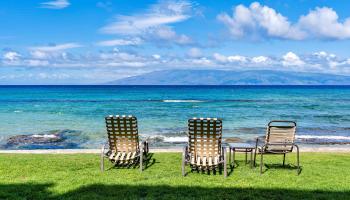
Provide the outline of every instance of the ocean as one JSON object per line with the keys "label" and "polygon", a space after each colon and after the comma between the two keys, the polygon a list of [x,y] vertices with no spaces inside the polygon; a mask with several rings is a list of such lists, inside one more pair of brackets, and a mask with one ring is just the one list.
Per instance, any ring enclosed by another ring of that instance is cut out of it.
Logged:
{"label": "ocean", "polygon": [[[153,147],[168,147],[181,146],[186,141],[187,119],[194,117],[214,117],[223,119],[223,138],[243,142],[254,142],[254,138],[265,135],[265,127],[270,120],[294,120],[298,123],[297,136],[297,142],[306,145],[321,145],[350,144],[350,86],[0,86],[0,149],[79,148],[99,148],[106,140],[104,117],[108,115],[133,115],[138,118],[139,134],[144,139],[148,139]],[[34,142],[30,141],[30,137],[40,139]]]}

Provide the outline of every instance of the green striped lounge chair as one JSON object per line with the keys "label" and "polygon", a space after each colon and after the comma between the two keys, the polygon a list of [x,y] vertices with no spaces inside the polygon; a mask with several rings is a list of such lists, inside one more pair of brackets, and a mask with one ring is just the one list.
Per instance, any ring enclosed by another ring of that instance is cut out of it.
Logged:
{"label": "green striped lounge chair", "polygon": [[143,171],[143,162],[146,158],[149,150],[147,141],[140,142],[138,133],[137,118],[133,116],[127,116],[123,115],[121,116],[117,115],[115,116],[111,115],[106,117],[105,116],[106,127],[108,138],[108,142],[102,146],[101,155],[101,171],[104,171],[104,159],[106,158],[116,166],[127,166],[140,164],[140,171]]}
{"label": "green striped lounge chair", "polygon": [[225,179],[227,176],[226,155],[226,151],[225,147],[222,147],[222,120],[215,118],[194,118],[188,120],[188,144],[184,147],[182,159],[182,175],[185,176],[185,166],[188,165],[190,166],[192,170],[215,170],[220,167],[224,167],[224,175]]}

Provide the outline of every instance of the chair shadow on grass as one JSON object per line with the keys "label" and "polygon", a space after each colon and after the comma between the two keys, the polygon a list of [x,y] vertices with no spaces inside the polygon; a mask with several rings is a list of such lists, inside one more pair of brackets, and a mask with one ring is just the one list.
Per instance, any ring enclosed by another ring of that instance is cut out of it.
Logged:
{"label": "chair shadow on grass", "polygon": [[[114,169],[127,169],[134,168],[132,169],[139,168],[140,166],[138,162],[137,163],[127,164],[114,164],[105,170],[107,170],[108,171]],[[146,170],[147,169],[156,163],[156,159],[153,158],[153,153],[148,153],[147,156],[144,161],[144,169],[142,170]]]}
{"label": "chair shadow on grass", "polygon": [[[235,169],[237,169],[239,167],[249,167],[250,169],[250,165],[249,161],[248,163],[244,162],[246,161],[236,160],[232,163],[234,164],[229,164],[228,167],[228,176],[229,176],[234,173]],[[255,167],[251,168],[254,169],[254,168]]]}
{"label": "chair shadow on grass", "polygon": [[[252,170],[260,168],[258,163],[254,168],[254,163],[252,163],[253,167],[251,169],[251,165],[248,161],[247,164],[245,161],[235,160],[235,161],[232,166],[232,164],[228,164],[227,167],[227,176],[229,176],[233,174],[235,170],[239,167],[248,167]],[[264,168],[262,172],[264,173],[271,169],[284,169],[292,171],[298,169],[297,166],[296,166],[292,164],[284,164],[286,165],[278,164],[264,164]],[[199,173],[209,175],[223,175],[223,167],[220,167],[216,170],[210,170],[190,169],[192,170],[186,172],[186,176],[190,173]],[[298,174],[300,175],[302,171],[302,166],[300,166]]]}
{"label": "chair shadow on grass", "polygon": [[112,185],[96,184],[87,185],[61,194],[55,194],[52,192],[55,185],[51,183],[45,184],[27,183],[29,184],[0,184],[0,199],[34,199],[38,200],[45,199],[51,199],[55,200],[62,199],[89,199],[87,200],[96,199],[162,199],[245,199],[347,199],[350,195],[350,189],[345,191],[308,190],[286,189],[278,188],[274,189],[268,188],[251,188],[229,187],[210,187],[188,186],[150,185],[120,185],[116,184]]}
{"label": "chair shadow on grass", "polygon": [[292,171],[296,171],[298,174],[299,176],[301,173],[303,168],[302,167],[302,166],[299,167],[299,171],[298,172],[298,167],[296,165],[292,164],[284,164],[286,165],[280,164],[264,164],[264,168],[262,172],[263,174],[269,170],[272,169],[277,169],[282,170],[284,169]]}
{"label": "chair shadow on grass", "polygon": [[186,176],[190,173],[199,173],[201,174],[210,176],[211,175],[223,175],[223,173],[224,169],[222,167],[218,167],[220,168],[212,170],[202,169],[191,169],[191,170],[186,172]]}

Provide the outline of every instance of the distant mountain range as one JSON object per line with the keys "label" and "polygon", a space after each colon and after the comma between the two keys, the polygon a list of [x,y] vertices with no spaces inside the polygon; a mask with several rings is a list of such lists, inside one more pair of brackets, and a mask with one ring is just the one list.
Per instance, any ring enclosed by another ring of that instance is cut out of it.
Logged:
{"label": "distant mountain range", "polygon": [[140,75],[117,80],[105,84],[110,85],[350,85],[350,76],[346,76],[329,74],[311,73],[297,72],[283,71],[261,70],[237,71],[211,70],[167,70],[163,71],[157,71]]}

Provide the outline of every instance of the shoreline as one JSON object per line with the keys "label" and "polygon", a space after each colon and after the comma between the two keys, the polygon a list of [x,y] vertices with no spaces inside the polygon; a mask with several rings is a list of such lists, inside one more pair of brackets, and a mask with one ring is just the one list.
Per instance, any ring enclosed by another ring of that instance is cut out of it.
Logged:
{"label": "shoreline", "polygon": [[[0,154],[99,154],[101,151],[101,149],[39,149],[35,150],[0,150]],[[345,145],[347,146],[337,147],[300,147],[300,152],[304,152],[325,153],[350,153],[350,145]],[[182,147],[178,147],[180,148],[150,148],[150,153],[178,153],[182,152]]]}

